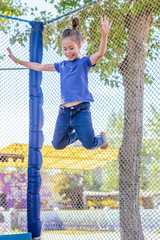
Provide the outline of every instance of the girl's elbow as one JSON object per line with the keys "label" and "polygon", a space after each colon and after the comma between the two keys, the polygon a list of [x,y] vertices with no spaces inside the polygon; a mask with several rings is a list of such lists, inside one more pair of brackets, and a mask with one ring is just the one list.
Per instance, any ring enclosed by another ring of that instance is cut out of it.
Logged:
{"label": "girl's elbow", "polygon": [[104,53],[103,52],[99,52],[97,58],[98,56],[98,60],[100,60],[104,55]]}
{"label": "girl's elbow", "polygon": [[104,52],[100,52],[102,53],[99,53],[99,58],[100,60],[103,56],[104,58],[105,53]]}
{"label": "girl's elbow", "polygon": [[104,55],[99,55],[97,59],[98,62],[103,56]]}

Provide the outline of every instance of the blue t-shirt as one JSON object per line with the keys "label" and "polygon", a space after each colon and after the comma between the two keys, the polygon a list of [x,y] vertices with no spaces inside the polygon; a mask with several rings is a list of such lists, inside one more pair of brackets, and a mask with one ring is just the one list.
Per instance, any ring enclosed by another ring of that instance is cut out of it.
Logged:
{"label": "blue t-shirt", "polygon": [[91,67],[93,67],[96,65],[92,65],[90,61],[90,56],[86,56],[82,58],[76,58],[76,59],[72,61],[68,60],[69,61],[63,61],[58,63],[54,63],[54,64],[56,71],[60,73],[61,87],[61,104],[71,102],[80,101],[89,102],[93,102],[94,100],[92,94],[89,92],[88,87],[88,73]]}

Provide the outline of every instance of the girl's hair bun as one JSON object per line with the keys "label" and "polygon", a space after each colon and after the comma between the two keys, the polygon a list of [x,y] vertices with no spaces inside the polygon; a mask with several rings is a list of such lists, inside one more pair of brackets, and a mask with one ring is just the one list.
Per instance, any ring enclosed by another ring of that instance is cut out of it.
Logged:
{"label": "girl's hair bun", "polygon": [[78,17],[76,16],[72,16],[71,21],[72,19],[72,29],[76,29],[79,25],[80,22]]}

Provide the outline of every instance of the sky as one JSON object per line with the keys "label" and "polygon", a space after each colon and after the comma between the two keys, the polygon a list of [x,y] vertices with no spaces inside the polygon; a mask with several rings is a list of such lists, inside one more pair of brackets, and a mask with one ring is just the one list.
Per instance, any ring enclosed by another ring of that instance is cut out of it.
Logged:
{"label": "sky", "polygon": [[[0,103],[1,101],[0,110],[0,149],[12,143],[28,143],[29,129],[29,79],[29,70],[1,71],[0,72]],[[105,86],[103,82],[100,82],[98,74],[90,73],[89,76],[89,89],[92,93],[95,101],[91,106],[93,125],[96,134],[98,134],[106,129],[108,120],[112,112],[123,111],[124,99],[124,89],[122,83],[118,89]],[[41,87],[43,91],[44,101],[43,105],[44,119],[43,131],[44,135],[44,145],[51,145],[60,99],[60,87],[59,74],[54,72],[43,72],[43,78]],[[10,46],[14,54],[21,59],[28,61],[29,59],[29,42],[27,41],[26,46],[22,47],[17,44],[11,46],[9,42],[9,37],[2,34],[1,37],[0,51],[2,55],[6,55],[3,61],[0,62],[0,68],[14,68],[21,67],[13,63],[7,56],[6,48]],[[156,79],[152,85],[145,86],[144,97],[144,122],[150,117],[150,105],[152,104],[159,107],[158,100],[160,103],[160,90],[158,81],[159,77],[158,68],[154,68]],[[64,59],[65,56],[61,57],[50,47],[48,51],[44,50],[43,63],[51,63],[58,62]],[[37,6],[40,11],[46,10],[51,11],[53,8],[53,14],[56,18],[56,12],[52,5],[48,4],[41,0],[24,0],[31,7]],[[29,20],[33,20],[33,16],[28,15],[20,18]],[[22,31],[25,27],[26,23],[21,23]],[[156,62],[153,66],[157,66]],[[121,83],[123,79],[119,79]],[[12,29],[10,34],[13,34]]]}
{"label": "sky", "polygon": [[[57,13],[56,8],[53,7],[53,4],[50,4],[48,0],[48,2],[45,2],[45,0],[21,0],[22,4],[25,3],[27,3],[27,6],[31,7],[29,8],[33,8],[37,7],[38,9],[38,10],[36,13],[35,11],[36,17],[39,17],[39,12],[41,11],[45,11],[45,10],[49,12],[53,12],[52,13],[55,18]],[[28,12],[27,16],[24,16],[23,19],[32,20],[34,20],[34,16],[33,16]],[[59,1],[54,1],[57,2]]]}

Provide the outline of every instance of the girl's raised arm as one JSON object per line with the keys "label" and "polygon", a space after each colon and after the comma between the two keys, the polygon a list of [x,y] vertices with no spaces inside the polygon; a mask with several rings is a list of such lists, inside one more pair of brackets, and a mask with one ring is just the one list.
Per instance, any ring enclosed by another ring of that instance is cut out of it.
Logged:
{"label": "girl's raised arm", "polygon": [[101,40],[98,52],[97,52],[90,56],[90,60],[92,64],[92,65],[96,64],[97,61],[101,59],[104,55],[106,51],[107,43],[107,38],[109,33],[110,27],[111,29],[112,21],[109,25],[109,19],[105,14],[104,21],[102,15],[101,17]]}
{"label": "girl's raised arm", "polygon": [[55,70],[54,64],[40,64],[35,62],[31,62],[23,61],[15,57],[12,53],[10,49],[11,48],[7,48],[7,50],[9,54],[9,56],[12,60],[12,61],[16,63],[24,66],[30,69],[37,71],[56,71],[56,68]]}

